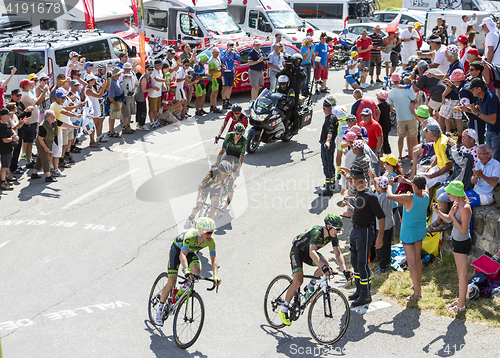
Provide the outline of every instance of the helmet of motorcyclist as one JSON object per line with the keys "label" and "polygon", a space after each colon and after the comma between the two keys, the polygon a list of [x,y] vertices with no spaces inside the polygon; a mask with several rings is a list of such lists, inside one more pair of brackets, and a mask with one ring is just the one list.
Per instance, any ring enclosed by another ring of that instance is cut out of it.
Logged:
{"label": "helmet of motorcyclist", "polygon": [[235,104],[232,105],[231,110],[234,113],[240,113],[242,112],[242,108],[241,105],[235,103]]}
{"label": "helmet of motorcyclist", "polygon": [[218,167],[220,173],[225,174],[231,174],[233,170],[233,166],[232,163],[226,160],[222,160],[219,164]]}
{"label": "helmet of motorcyclist", "polygon": [[289,84],[289,80],[288,76],[284,75],[280,75],[278,78],[278,83],[282,88],[286,88],[288,85]]}
{"label": "helmet of motorcyclist", "polygon": [[239,134],[243,134],[245,131],[245,126],[241,123],[237,123],[234,128],[234,132]]}
{"label": "helmet of motorcyclist", "polygon": [[208,217],[200,217],[202,218],[198,218],[196,222],[196,229],[201,230],[207,232],[213,231],[216,229],[216,225],[213,219],[212,219]]}
{"label": "helmet of motorcyclist", "polygon": [[339,106],[335,106],[333,113],[335,116],[339,121],[346,120],[348,113],[347,109],[344,107]]}
{"label": "helmet of motorcyclist", "polygon": [[292,58],[293,64],[297,67],[299,67],[301,65],[303,58],[301,54],[297,53],[293,55],[292,54]]}
{"label": "helmet of motorcyclist", "polygon": [[343,226],[343,222],[342,218],[338,215],[332,214],[328,214],[324,219],[325,225],[329,225],[335,229],[340,231],[341,230]]}

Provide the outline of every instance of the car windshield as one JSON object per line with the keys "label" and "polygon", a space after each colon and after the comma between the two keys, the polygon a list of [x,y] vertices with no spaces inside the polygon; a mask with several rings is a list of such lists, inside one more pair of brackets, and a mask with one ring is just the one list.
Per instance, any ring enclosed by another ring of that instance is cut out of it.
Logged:
{"label": "car windshield", "polygon": [[232,34],[240,32],[241,30],[239,26],[228,12],[224,11],[217,11],[215,12],[211,12],[197,13],[198,18],[207,31],[211,31],[215,33],[220,35],[225,34]]}
{"label": "car windshield", "polygon": [[492,1],[478,0],[477,1],[477,3],[481,10],[482,11],[500,11],[500,4],[497,4]]}
{"label": "car windshield", "polygon": [[290,28],[297,28],[303,26],[303,23],[300,17],[292,10],[283,10],[279,11],[269,11],[268,13],[269,17],[275,28],[279,29]]}

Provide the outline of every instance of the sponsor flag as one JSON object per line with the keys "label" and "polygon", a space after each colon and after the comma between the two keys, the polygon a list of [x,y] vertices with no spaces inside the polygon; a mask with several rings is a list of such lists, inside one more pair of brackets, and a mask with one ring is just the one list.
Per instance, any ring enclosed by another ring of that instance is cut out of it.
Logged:
{"label": "sponsor flag", "polygon": [[137,4],[135,0],[131,0],[131,3],[134,16],[134,24],[137,28],[139,26],[138,19],[138,13]]}
{"label": "sponsor flag", "polygon": [[145,30],[144,19],[143,4],[143,0],[137,0],[138,12],[139,28],[138,26],[139,38],[139,53],[141,60],[141,67],[143,74],[145,70],[146,55],[145,44]]}
{"label": "sponsor flag", "polygon": [[83,0],[84,5],[85,23],[85,29],[95,29],[94,7],[93,1],[94,0]]}

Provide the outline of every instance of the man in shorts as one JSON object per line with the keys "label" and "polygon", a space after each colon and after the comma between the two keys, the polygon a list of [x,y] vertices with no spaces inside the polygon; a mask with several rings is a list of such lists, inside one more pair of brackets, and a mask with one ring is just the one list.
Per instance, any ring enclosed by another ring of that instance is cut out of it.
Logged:
{"label": "man in shorts", "polygon": [[161,106],[161,83],[166,81],[163,76],[162,71],[163,63],[161,59],[156,59],[154,62],[154,67],[153,72],[151,76],[151,87],[160,87],[160,90],[153,90],[148,92],[148,96],[149,116],[152,128],[156,128],[159,124],[158,119],[158,111]]}
{"label": "man in shorts", "polygon": [[326,34],[323,33],[320,38],[320,43],[314,46],[315,66],[315,81],[322,80],[321,88],[320,92],[326,93],[330,91],[327,87],[328,71],[328,57],[329,47],[326,43]]}
{"label": "man in shorts", "polygon": [[264,80],[263,71],[265,67],[264,60],[265,56],[263,51],[261,49],[261,42],[258,39],[254,41],[253,49],[249,52],[248,56],[249,74],[249,78],[252,89],[251,90],[251,97],[254,101],[258,96],[260,86],[264,86]]}
{"label": "man in shorts", "polygon": [[122,121],[123,127],[122,134],[132,134],[136,131],[130,127],[131,120],[131,116],[136,114],[136,109],[135,102],[134,98],[135,90],[138,84],[137,78],[135,74],[132,70],[132,65],[127,61],[123,66],[123,72],[120,78],[120,85],[124,93],[125,97],[125,101],[122,105],[121,110]]}
{"label": "man in shorts", "polygon": [[211,79],[208,86],[211,86],[210,101],[210,111],[214,113],[224,113],[221,109],[217,108],[217,98],[219,90],[219,83],[221,75],[222,65],[221,59],[219,57],[220,51],[218,47],[214,46],[212,50],[212,57],[208,63],[209,75]]}
{"label": "man in shorts", "polygon": [[417,42],[420,37],[417,32],[414,28],[414,24],[411,22],[407,24],[407,29],[402,32],[400,36],[401,40],[403,44],[403,48],[401,52],[402,68],[405,69],[408,65],[410,56],[414,55],[417,50]]}
{"label": "man in shorts", "polygon": [[[361,37],[357,40],[356,44],[360,60],[361,69],[362,68],[369,70],[371,63],[371,50],[373,47],[371,38],[367,36],[368,34],[366,29],[361,30]],[[365,84],[366,76],[363,76],[360,85],[361,88],[366,88],[370,86],[367,82]]]}
{"label": "man in shorts", "polygon": [[162,106],[159,111],[158,116],[161,124],[175,124],[176,127],[181,124],[175,115],[181,112],[186,101],[184,98],[184,102],[177,101],[175,98],[175,94],[177,89],[177,85],[175,82],[171,82],[168,90],[162,96]]}
{"label": "man in shorts", "polygon": [[206,94],[206,88],[204,82],[207,78],[205,71],[205,65],[209,59],[206,54],[201,54],[198,63],[194,66],[193,73],[193,83],[195,87],[195,94],[196,98],[195,103],[196,112],[194,113],[198,116],[201,116],[209,113],[203,110],[203,103],[205,102]]}
{"label": "man in shorts", "polygon": [[222,62],[225,67],[224,71],[222,73],[222,93],[223,109],[230,109],[232,105],[230,102],[230,98],[234,81],[234,76],[235,68],[234,64],[235,60],[237,61],[241,61],[241,56],[234,50],[234,41],[227,41],[227,49],[221,53],[221,58]]}

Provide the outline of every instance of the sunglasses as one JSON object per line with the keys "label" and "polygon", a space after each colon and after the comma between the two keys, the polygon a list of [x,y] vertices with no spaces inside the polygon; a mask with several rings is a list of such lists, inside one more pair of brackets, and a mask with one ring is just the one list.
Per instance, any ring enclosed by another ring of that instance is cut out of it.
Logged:
{"label": "sunglasses", "polygon": [[240,133],[235,133],[236,136],[241,136],[244,134]]}
{"label": "sunglasses", "polygon": [[227,177],[231,175],[231,173],[220,173],[222,176]]}
{"label": "sunglasses", "polygon": [[347,122],[356,122],[356,119],[348,119]]}
{"label": "sunglasses", "polygon": [[38,80],[40,79],[34,79],[31,81],[36,82],[40,81]]}
{"label": "sunglasses", "polygon": [[204,232],[204,234],[211,236],[212,235],[214,231],[208,231]]}
{"label": "sunglasses", "polygon": [[147,71],[151,71],[152,73],[153,69],[147,69]]}

